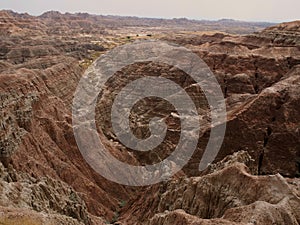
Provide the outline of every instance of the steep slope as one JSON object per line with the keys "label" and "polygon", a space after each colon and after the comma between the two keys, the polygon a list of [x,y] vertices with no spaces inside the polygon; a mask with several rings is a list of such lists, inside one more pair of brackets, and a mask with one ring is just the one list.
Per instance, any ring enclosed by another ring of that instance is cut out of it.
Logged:
{"label": "steep slope", "polygon": [[[133,40],[121,35],[135,32],[135,28],[131,28],[120,23],[120,18],[51,12],[38,17],[1,10],[0,21],[0,159],[5,168],[0,166],[3,175],[0,181],[0,221],[14,224],[18,222],[44,224],[101,224],[105,221],[116,221],[121,211],[121,221],[127,224],[244,224],[251,223],[263,224],[278,223],[299,224],[299,180],[294,177],[299,176],[300,140],[299,116],[300,94],[299,21],[279,25],[251,35],[233,36],[228,34],[198,35],[181,34],[177,29],[166,29],[173,21],[166,21],[165,35],[157,37],[186,46],[202,57],[218,78],[226,98],[228,113],[228,127],[224,142],[216,162],[231,154],[234,162],[246,163],[253,176],[243,164],[222,162],[213,165],[206,171],[199,173],[198,166],[210,132],[208,107],[202,92],[193,86],[194,81],[181,71],[164,64],[140,63],[130,66],[119,72],[108,82],[104,95],[99,95],[97,121],[101,136],[108,142],[112,142],[111,153],[119,159],[132,164],[152,164],[169,155],[177,144],[180,133],[180,121],[170,114],[175,110],[171,105],[156,99],[146,99],[134,108],[131,117],[141,126],[132,128],[140,139],[149,135],[149,119],[155,116],[166,117],[171,129],[165,142],[151,153],[137,153],[123,147],[112,132],[109,117],[114,95],[129,81],[146,75],[166,77],[183,86],[195,101],[199,112],[202,116],[201,123],[204,129],[199,140],[198,148],[188,165],[171,181],[148,188],[132,188],[113,183],[100,176],[85,162],[78,149],[73,134],[71,108],[74,91],[86,67],[109,48]],[[253,160],[245,153],[241,155],[232,154],[241,150],[247,151]],[[191,23],[184,20],[175,22],[184,26]],[[150,25],[159,21],[146,20],[142,22]],[[126,18],[135,25],[141,20]],[[191,30],[196,29],[192,21]],[[116,30],[121,33],[114,37]],[[220,21],[225,24],[233,21]]]}
{"label": "steep slope", "polygon": [[172,224],[235,224],[243,225],[248,224],[298,224],[300,220],[299,208],[300,206],[299,190],[294,189],[294,184],[290,183],[279,174],[271,176],[256,176],[250,175],[247,167],[242,162],[249,163],[251,159],[249,155],[245,152],[240,152],[228,157],[216,166],[212,165],[213,168],[212,173],[199,177],[184,178],[177,180],[173,180],[159,186],[153,187],[144,192],[140,197],[136,199],[124,210],[124,214],[121,219],[124,223],[143,224],[161,224],[165,225]]}

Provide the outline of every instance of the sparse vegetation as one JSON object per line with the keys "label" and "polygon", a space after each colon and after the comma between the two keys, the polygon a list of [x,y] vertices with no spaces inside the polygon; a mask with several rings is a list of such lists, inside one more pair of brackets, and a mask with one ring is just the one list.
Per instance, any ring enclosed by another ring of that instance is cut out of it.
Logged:
{"label": "sparse vegetation", "polygon": [[84,68],[85,69],[86,69],[99,57],[103,54],[103,52],[95,51],[92,53],[91,53],[90,57],[81,61],[80,64],[80,66]]}
{"label": "sparse vegetation", "polygon": [[122,200],[119,202],[119,206],[122,208],[128,203],[124,200]]}

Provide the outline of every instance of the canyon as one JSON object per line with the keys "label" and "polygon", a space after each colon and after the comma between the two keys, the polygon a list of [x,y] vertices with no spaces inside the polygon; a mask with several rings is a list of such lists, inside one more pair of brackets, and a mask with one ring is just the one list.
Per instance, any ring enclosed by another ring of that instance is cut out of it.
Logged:
{"label": "canyon", "polygon": [[[36,17],[31,15],[2,10],[0,14],[0,162],[0,224],[101,224],[146,224],[150,225],[197,224],[263,224],[300,224],[300,38],[300,21],[279,24],[251,23],[226,20],[212,22],[206,21],[143,19],[131,17],[97,16],[84,13],[70,14],[51,11]],[[180,122],[173,115],[173,106],[160,99],[148,98],[140,102],[131,111],[133,133],[140,138],[147,138],[149,134],[149,120],[157,116],[166,119],[169,130],[162,144],[150,152],[138,152],[123,146],[114,134],[110,120],[110,111],[116,95],[128,82],[147,76],[162,77],[170,79],[185,89],[194,101],[200,116],[201,131],[196,150],[187,165],[169,180],[152,186],[132,187],[115,183],[106,179],[94,171],[81,154],[76,142],[72,125],[72,106],[75,90],[86,69],[102,55],[118,46],[151,39],[172,43],[185,47],[199,56],[216,76],[224,95],[227,109],[227,127],[223,144],[214,162],[205,171],[199,171],[198,167],[211,131],[209,108],[202,92],[193,85],[195,81],[182,71],[169,65],[150,62],[137,63],[124,68],[107,82],[104,91],[97,97],[96,118],[99,135],[109,147],[110,153],[119,160],[134,165],[144,165],[157,163],[172,153],[180,137]]]}

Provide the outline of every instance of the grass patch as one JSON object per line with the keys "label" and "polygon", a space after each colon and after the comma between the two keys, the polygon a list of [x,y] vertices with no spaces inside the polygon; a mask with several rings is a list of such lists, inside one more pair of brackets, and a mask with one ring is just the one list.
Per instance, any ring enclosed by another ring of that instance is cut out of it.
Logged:
{"label": "grass patch", "polygon": [[82,68],[86,69],[98,58],[103,54],[103,52],[95,51],[93,52],[92,52],[89,58],[82,60],[79,64]]}

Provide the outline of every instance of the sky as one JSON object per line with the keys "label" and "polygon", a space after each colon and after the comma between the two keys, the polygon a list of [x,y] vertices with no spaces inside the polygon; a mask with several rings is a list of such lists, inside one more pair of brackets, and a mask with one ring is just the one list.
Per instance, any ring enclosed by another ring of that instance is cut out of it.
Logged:
{"label": "sky", "polygon": [[178,18],[201,19],[215,20],[220,19],[232,19],[248,21],[255,21],[278,22],[300,20],[300,0],[86,0],[82,1],[74,0],[0,0],[0,9],[10,9],[17,12],[26,12],[32,15],[39,15],[46,11],[55,10],[62,12],[87,12],[93,14],[131,16],[163,18]]}

